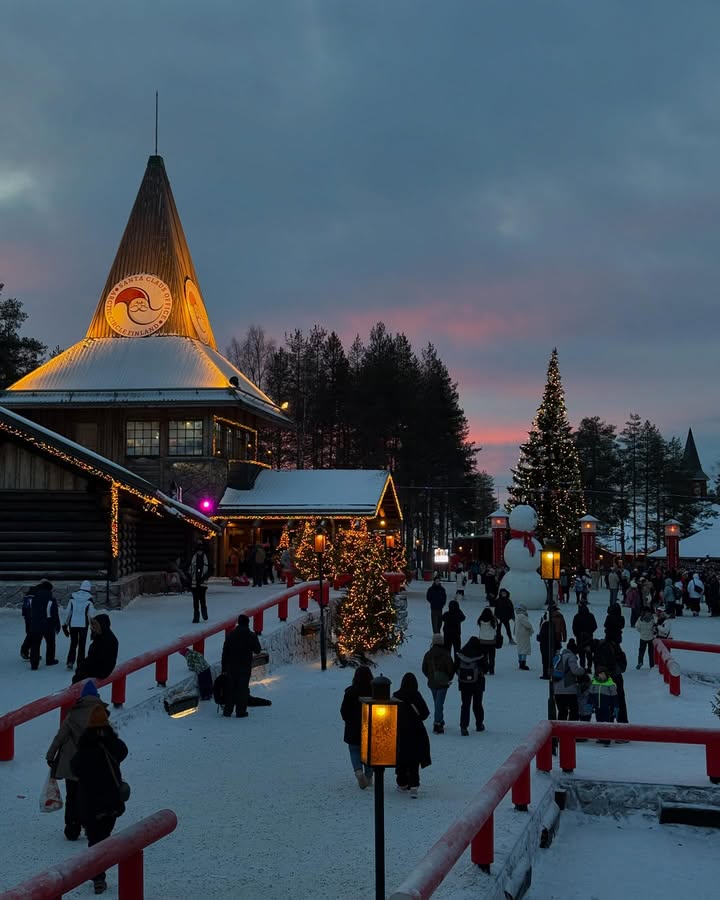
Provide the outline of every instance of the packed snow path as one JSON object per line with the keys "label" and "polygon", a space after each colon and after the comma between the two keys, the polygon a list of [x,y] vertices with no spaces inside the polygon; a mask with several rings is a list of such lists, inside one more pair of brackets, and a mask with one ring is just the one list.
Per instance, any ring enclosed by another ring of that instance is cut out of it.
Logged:
{"label": "packed snow path", "polygon": [[[338,714],[343,692],[353,671],[332,666],[323,674],[317,663],[283,666],[255,685],[252,692],[273,699],[271,708],[251,709],[249,719],[223,719],[210,701],[196,715],[172,721],[155,705],[140,702],[163,691],[154,686],[152,667],[128,678],[128,705],[110,716],[131,751],[122,771],[134,792],[117,830],[165,806],[176,811],[179,821],[177,831],[145,852],[146,895],[154,900],[176,900],[180,897],[345,900],[361,900],[374,896],[373,790],[360,791],[353,776]],[[395,793],[393,772],[386,772],[386,841],[388,894],[457,816],[468,801],[546,711],[547,682],[538,679],[540,655],[534,640],[529,672],[518,671],[515,648],[506,644],[497,654],[496,676],[486,679],[486,732],[459,736],[459,693],[453,684],[446,705],[446,734],[431,737],[433,765],[422,772],[419,799]],[[16,760],[0,765],[0,889],[8,887],[85,847],[64,840],[62,813],[42,815],[36,801],[47,771],[44,756],[60,718],[53,712],[16,729]],[[703,748],[634,744],[606,748],[587,743],[578,747],[578,776],[705,785]],[[634,670],[639,637],[628,625],[623,645],[629,660],[626,685],[631,722],[714,727],[709,701],[717,687],[683,678],[681,698],[673,698],[656,672]],[[69,684],[69,674],[64,667],[65,639],[58,639],[59,666],[32,672],[18,654],[24,627],[18,610],[1,609],[0,614],[0,713]],[[188,595],[140,598],[124,610],[111,613],[123,660],[191,630],[191,600]],[[378,667],[398,688],[403,672],[415,671],[430,706],[432,700],[420,673],[421,659],[431,640],[430,618],[423,583],[414,583],[409,592],[409,634],[398,654],[378,660]],[[210,622],[227,617],[276,591],[276,587],[234,589],[219,581],[209,589]],[[474,896],[486,877],[472,866],[467,853],[435,896],[448,899]],[[720,642],[720,619],[683,617],[672,624],[675,638]],[[506,802],[496,818],[496,855],[499,860],[523,821]],[[484,601],[481,586],[466,586],[464,639],[471,635]],[[677,652],[682,669],[718,674],[718,657]],[[602,627],[608,596],[605,592],[590,593],[592,608]],[[169,685],[187,675],[183,660],[177,655],[171,662]],[[208,642],[206,654],[211,662],[219,660],[221,636]],[[117,869],[109,871],[109,898],[117,895]],[[266,614],[265,633],[280,627],[272,611]],[[562,606],[570,630],[575,603]],[[91,891],[87,884],[68,896],[85,897]],[[548,776],[534,775],[536,791]],[[290,601],[291,619],[296,613],[298,601]],[[537,631],[540,611],[530,615]],[[109,701],[110,688],[101,693]]]}

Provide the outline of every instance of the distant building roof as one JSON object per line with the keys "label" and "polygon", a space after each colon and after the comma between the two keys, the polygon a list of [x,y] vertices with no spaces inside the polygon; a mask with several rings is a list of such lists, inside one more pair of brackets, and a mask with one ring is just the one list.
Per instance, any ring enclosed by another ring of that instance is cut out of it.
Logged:
{"label": "distant building roof", "polygon": [[[711,526],[679,541],[679,558],[684,559],[703,559],[707,556],[716,559],[720,558],[720,521],[715,521]],[[665,559],[667,555],[666,547],[662,547],[650,554],[648,558]],[[713,505],[713,509],[716,513],[720,513],[720,506]]]}
{"label": "distant building roof", "polygon": [[141,476],[59,434],[41,426],[8,409],[0,407],[0,439],[6,433],[61,463],[68,464],[105,480],[117,482],[119,486],[133,491],[163,508],[166,513],[186,520],[206,531],[219,531],[215,523],[195,509],[164,494]]}
{"label": "distant building roof", "polygon": [[703,471],[700,461],[699,456],[694,440],[692,429],[689,429],[683,456],[682,465],[689,478],[696,481],[703,481],[707,482],[709,479],[708,475]]}
{"label": "distant building roof", "polygon": [[402,519],[402,515],[391,475],[386,470],[354,470],[306,469],[302,470],[262,470],[258,475],[253,488],[248,490],[227,488],[216,510],[215,517],[221,519],[233,516],[237,518],[270,515],[285,518],[312,516],[347,516],[374,517],[378,515],[388,492],[392,495],[392,512]]}

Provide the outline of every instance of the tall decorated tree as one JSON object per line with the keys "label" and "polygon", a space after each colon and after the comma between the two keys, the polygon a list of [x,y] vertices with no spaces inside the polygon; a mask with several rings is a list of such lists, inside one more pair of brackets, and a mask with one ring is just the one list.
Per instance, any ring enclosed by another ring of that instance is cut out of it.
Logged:
{"label": "tall decorated tree", "polygon": [[578,546],[578,521],[585,511],[579,460],[566,408],[556,349],[553,349],[548,367],[546,384],[541,404],[533,421],[527,442],[521,445],[518,465],[513,471],[513,483],[509,490],[511,506],[524,503],[534,506],[538,515],[538,533],[541,539],[550,538],[558,542],[562,549]]}
{"label": "tall decorated tree", "polygon": [[384,576],[387,560],[384,542],[380,536],[373,535],[358,551],[353,579],[344,598],[338,604],[335,622],[336,644],[338,658],[341,664],[367,663],[370,655],[394,650],[402,640],[402,632],[398,625],[396,608],[392,592]]}
{"label": "tall decorated tree", "polygon": [[347,528],[340,530],[337,537],[335,549],[335,567],[338,575],[354,575],[362,551],[371,538],[367,526],[367,521],[363,519],[357,519]]}

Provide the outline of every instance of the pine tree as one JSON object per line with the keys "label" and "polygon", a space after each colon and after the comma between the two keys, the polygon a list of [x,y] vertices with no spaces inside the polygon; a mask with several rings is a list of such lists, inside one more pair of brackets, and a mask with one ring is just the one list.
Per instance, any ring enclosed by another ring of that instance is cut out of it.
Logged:
{"label": "pine tree", "polygon": [[336,542],[335,569],[339,575],[354,575],[363,550],[371,539],[365,519],[359,519],[354,521],[350,527],[339,531]]}
{"label": "pine tree", "polygon": [[346,595],[338,604],[335,622],[336,648],[339,661],[344,665],[354,662],[367,663],[369,654],[394,650],[402,640],[402,633],[397,623],[397,612],[391,590],[384,576],[386,570],[387,558],[383,540],[380,536],[373,535],[360,550],[355,562],[355,573]]}
{"label": "pine tree", "polygon": [[509,490],[511,507],[524,502],[534,507],[538,515],[538,533],[541,539],[549,538],[559,542],[562,549],[577,546],[579,530],[578,521],[585,511],[578,455],[568,419],[558,362],[557,350],[553,349],[548,367],[547,379],[542,401],[529,433],[529,440],[521,445],[518,465],[513,471],[513,484]]}

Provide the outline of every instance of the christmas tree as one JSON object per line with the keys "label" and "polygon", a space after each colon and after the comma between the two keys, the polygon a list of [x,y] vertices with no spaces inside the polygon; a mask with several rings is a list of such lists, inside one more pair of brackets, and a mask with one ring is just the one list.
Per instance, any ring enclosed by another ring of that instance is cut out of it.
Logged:
{"label": "christmas tree", "polygon": [[[294,554],[295,565],[303,581],[310,581],[319,579],[319,559],[315,549],[315,535],[318,522],[305,519],[299,542]],[[326,536],[326,546],[323,555],[323,578],[331,580],[335,577],[334,559],[335,555],[330,539]]]}
{"label": "christmas tree", "polygon": [[340,663],[344,665],[353,662],[368,663],[368,656],[377,652],[394,650],[402,640],[402,633],[397,623],[397,613],[392,592],[383,574],[387,566],[387,558],[384,540],[379,536],[371,536],[364,546],[360,547],[355,563],[353,580],[345,596],[338,605],[335,622],[336,648]]}
{"label": "christmas tree", "polygon": [[336,543],[335,566],[338,575],[353,575],[361,552],[370,539],[366,519],[356,519],[350,527],[339,531]]}
{"label": "christmas tree", "polygon": [[538,534],[541,540],[550,538],[557,541],[562,549],[577,546],[579,531],[578,521],[585,511],[578,454],[573,439],[567,413],[558,362],[557,350],[553,349],[548,367],[547,380],[542,401],[529,433],[529,440],[521,445],[519,461],[513,472],[513,484],[509,490],[511,507],[524,502],[534,507],[538,515]]}

